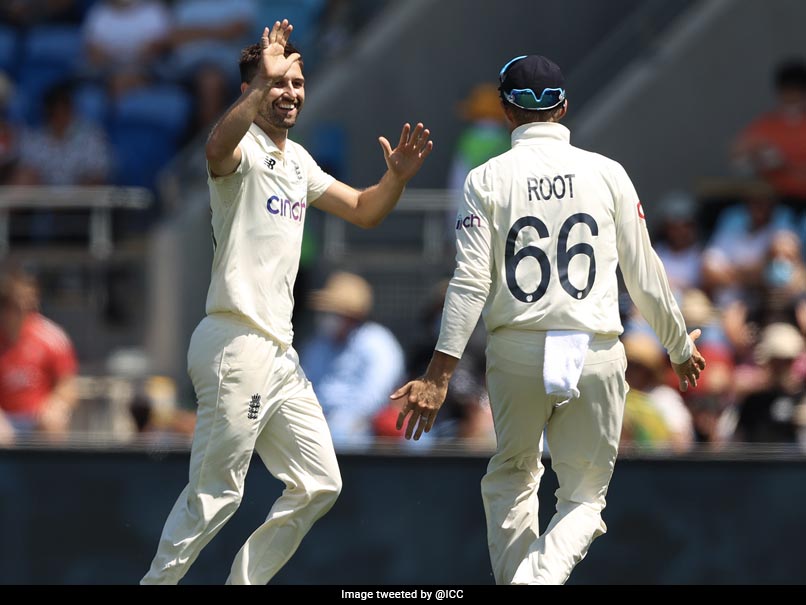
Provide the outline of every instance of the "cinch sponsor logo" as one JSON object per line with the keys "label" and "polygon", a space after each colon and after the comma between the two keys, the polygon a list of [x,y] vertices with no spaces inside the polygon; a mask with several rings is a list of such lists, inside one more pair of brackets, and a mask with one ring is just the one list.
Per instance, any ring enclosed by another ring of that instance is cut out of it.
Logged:
{"label": "cinch sponsor logo", "polygon": [[300,222],[303,220],[306,207],[305,202],[295,202],[288,199],[282,199],[277,196],[271,196],[267,201],[266,207],[269,213],[273,215],[278,215],[282,217],[287,218],[296,222]]}
{"label": "cinch sponsor logo", "polygon": [[471,214],[471,215],[464,217],[459,216],[457,219],[456,230],[460,230],[463,228],[467,229],[481,226],[481,218],[475,214]]}

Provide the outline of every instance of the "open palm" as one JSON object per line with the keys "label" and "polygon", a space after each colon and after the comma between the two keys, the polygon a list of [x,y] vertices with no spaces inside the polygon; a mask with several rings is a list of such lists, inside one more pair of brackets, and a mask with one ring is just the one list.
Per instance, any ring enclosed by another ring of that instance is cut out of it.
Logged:
{"label": "open palm", "polygon": [[425,159],[431,152],[433,148],[433,142],[429,140],[430,131],[424,127],[422,123],[418,123],[413,130],[407,122],[403,127],[398,145],[393,150],[386,137],[379,137],[379,141],[382,147],[388,169],[397,177],[406,182],[412,178],[419,170]]}
{"label": "open palm", "polygon": [[285,19],[275,23],[271,30],[265,27],[261,38],[262,60],[262,68],[263,76],[270,82],[283,77],[294,63],[301,58],[299,53],[294,53],[285,58],[285,48],[294,27]]}

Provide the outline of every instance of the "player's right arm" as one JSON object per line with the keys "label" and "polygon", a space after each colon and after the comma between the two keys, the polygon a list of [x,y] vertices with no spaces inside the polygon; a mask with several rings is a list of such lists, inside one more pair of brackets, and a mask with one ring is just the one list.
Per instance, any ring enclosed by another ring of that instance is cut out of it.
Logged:
{"label": "player's right arm", "polygon": [[475,169],[466,179],[464,198],[459,215],[478,219],[469,221],[469,226],[457,230],[457,266],[447,291],[439,339],[425,375],[408,383],[391,395],[393,399],[406,398],[397,423],[399,430],[408,418],[405,438],[418,440],[424,431],[429,432],[445,399],[450,380],[482,311],[491,287],[493,271],[491,221],[483,201],[489,194],[485,169]]}
{"label": "player's right arm", "polygon": [[489,166],[474,169],[467,177],[458,216],[472,220],[462,221],[461,228],[456,229],[456,267],[447,290],[440,333],[436,350],[460,359],[491,290],[494,267],[492,243],[492,218],[488,202],[492,194],[490,183],[491,179]]}
{"label": "player's right arm", "polygon": [[261,104],[274,81],[283,77],[300,55],[296,53],[284,58],[285,46],[294,27],[286,20],[276,22],[271,30],[265,27],[261,38],[262,60],[260,69],[249,84],[242,84],[242,93],[238,100],[231,106],[214,127],[205,146],[205,154],[212,176],[225,176],[234,172],[241,162],[242,157],[239,144],[255,119]]}
{"label": "player's right arm", "polygon": [[449,384],[453,373],[460,359],[435,350],[424,377],[409,382],[396,391],[391,395],[392,399],[406,398],[397,420],[396,429],[401,430],[408,416],[410,415],[405,435],[406,439],[418,440],[424,431],[429,432],[446,397]]}

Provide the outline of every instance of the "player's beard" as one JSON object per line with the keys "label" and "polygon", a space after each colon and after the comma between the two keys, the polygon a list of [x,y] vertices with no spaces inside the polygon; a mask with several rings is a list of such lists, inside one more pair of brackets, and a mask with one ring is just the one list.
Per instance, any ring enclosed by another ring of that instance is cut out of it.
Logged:
{"label": "player's beard", "polygon": [[290,117],[287,113],[277,109],[274,103],[267,103],[259,112],[260,117],[270,126],[274,128],[287,130],[293,127],[296,123],[296,121],[303,104],[301,100],[297,100],[295,110]]}

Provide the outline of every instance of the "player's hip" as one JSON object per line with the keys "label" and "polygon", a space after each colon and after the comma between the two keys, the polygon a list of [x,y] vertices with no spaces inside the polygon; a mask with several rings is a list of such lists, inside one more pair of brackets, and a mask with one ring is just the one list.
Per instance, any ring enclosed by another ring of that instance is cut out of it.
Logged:
{"label": "player's hip", "polygon": [[257,395],[265,408],[273,408],[281,401],[295,401],[318,406],[313,390],[300,366],[299,358],[293,347],[285,348],[258,330],[242,322],[216,314],[206,317],[197,327],[192,336],[188,352],[188,371],[200,406],[205,405],[217,406],[221,403],[251,401]]}
{"label": "player's hip", "polygon": [[[221,373],[229,367],[236,365],[243,369],[261,369],[268,372],[274,364],[274,360],[285,355],[290,350],[285,347],[248,323],[231,314],[210,314],[201,321],[192,334],[189,346],[187,359],[189,368],[209,368],[217,373]],[[292,356],[296,360],[296,352]]]}
{"label": "player's hip", "polygon": [[[488,369],[504,369],[509,372],[531,374],[542,369],[544,365],[546,332],[500,328],[488,335],[486,352]],[[612,334],[594,334],[588,347],[584,362],[584,368],[588,369],[601,364],[626,364],[623,346],[617,336]]]}

